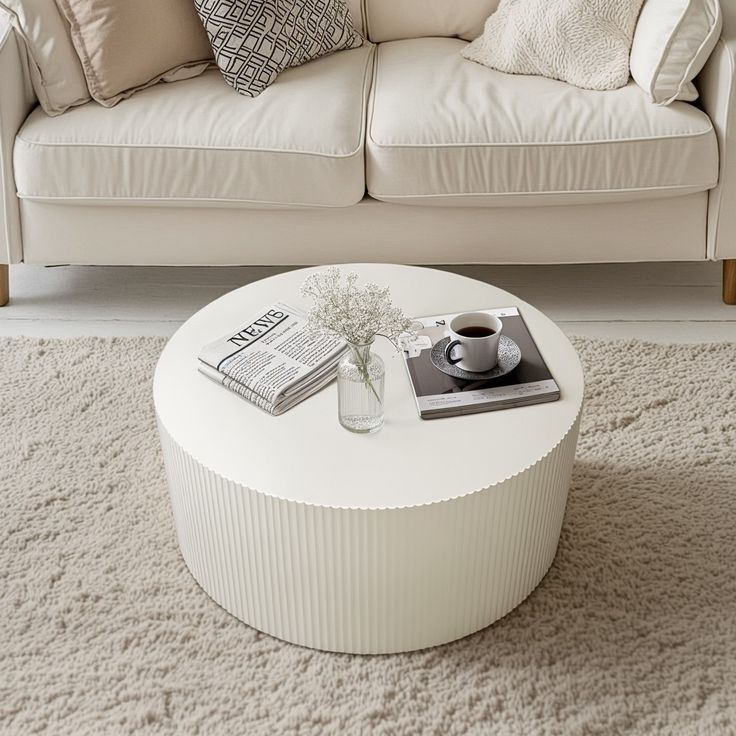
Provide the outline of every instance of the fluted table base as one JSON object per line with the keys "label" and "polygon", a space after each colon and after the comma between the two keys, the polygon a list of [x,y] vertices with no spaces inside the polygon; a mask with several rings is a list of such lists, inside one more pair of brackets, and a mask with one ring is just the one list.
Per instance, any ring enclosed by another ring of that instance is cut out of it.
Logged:
{"label": "fluted table base", "polygon": [[163,424],[159,425],[179,544],[189,570],[204,590],[230,613],[255,628],[286,641],[323,650],[358,653],[384,653],[408,651],[448,642],[484,628],[512,610],[535,589],[553,562],[560,534],[578,434],[579,417],[560,442],[539,461],[503,482],[451,500],[413,507],[389,509],[344,509],[311,505],[276,498],[234,483],[196,461],[172,439]]}

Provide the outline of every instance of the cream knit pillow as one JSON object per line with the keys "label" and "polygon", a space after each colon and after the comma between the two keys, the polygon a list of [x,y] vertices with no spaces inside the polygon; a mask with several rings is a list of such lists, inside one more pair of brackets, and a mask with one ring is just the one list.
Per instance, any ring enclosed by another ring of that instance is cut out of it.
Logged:
{"label": "cream knit pillow", "polygon": [[629,79],[629,55],[634,31],[642,0],[507,0],[501,0],[499,8],[486,22],[483,34],[461,51],[465,58],[504,72],[553,78],[587,89],[600,90],[615,89],[626,85]]}

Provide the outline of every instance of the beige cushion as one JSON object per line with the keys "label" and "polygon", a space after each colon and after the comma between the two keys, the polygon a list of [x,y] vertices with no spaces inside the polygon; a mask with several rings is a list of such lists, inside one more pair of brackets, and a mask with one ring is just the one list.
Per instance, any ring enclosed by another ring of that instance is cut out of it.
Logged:
{"label": "beige cushion", "polygon": [[378,46],[367,143],[367,186],[371,195],[382,200],[416,204],[502,205],[571,203],[671,195],[712,188],[718,180],[718,150],[711,122],[703,112],[684,102],[664,108],[652,105],[644,92],[633,83],[613,92],[586,91],[546,78],[508,75],[466,62],[460,55],[463,41],[435,38],[393,42]]}
{"label": "beige cushion", "polygon": [[647,0],[642,9],[634,36],[630,59],[631,73],[635,81],[647,92],[654,103],[666,105],[676,99],[693,101],[698,95],[692,81],[704,66],[719,39],[722,23],[720,0]]}
{"label": "beige cushion", "polygon": [[23,39],[29,64],[29,69],[35,93],[44,111],[50,115],[58,115],[72,106],[87,102],[90,98],[81,64],[72,43],[69,27],[53,0],[1,0],[0,8],[8,13],[17,34]]}
{"label": "beige cushion", "polygon": [[485,22],[489,15],[496,10],[499,0],[365,0],[365,21],[369,39],[374,42],[435,36],[442,37],[457,37],[472,40],[481,34]]}
{"label": "beige cushion", "polygon": [[71,110],[59,118],[49,118],[37,109],[30,116],[17,136],[14,155],[17,188],[20,198],[69,199],[78,202],[120,201],[233,203],[263,205],[348,206],[360,201],[364,193],[364,122],[371,75],[373,46],[366,44],[360,48],[325,57],[285,72],[257,99],[236,95],[214,67],[201,76],[175,84],[154,85],[109,110],[91,103]]}
{"label": "beige cushion", "polygon": [[111,106],[138,90],[166,78],[170,81],[191,77],[204,71],[212,57],[212,51],[206,34],[190,0],[65,0],[57,0],[71,27],[72,39],[83,68],[91,96],[104,106]]}

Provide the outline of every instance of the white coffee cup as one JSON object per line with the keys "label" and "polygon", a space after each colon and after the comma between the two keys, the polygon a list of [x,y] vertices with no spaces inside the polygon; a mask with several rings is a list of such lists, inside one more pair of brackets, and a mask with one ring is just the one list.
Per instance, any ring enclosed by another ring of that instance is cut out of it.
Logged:
{"label": "white coffee cup", "polygon": [[450,321],[450,341],[445,349],[445,357],[448,363],[470,372],[484,372],[490,370],[496,366],[498,359],[498,347],[503,325],[499,318],[482,312],[470,312],[458,315]]}

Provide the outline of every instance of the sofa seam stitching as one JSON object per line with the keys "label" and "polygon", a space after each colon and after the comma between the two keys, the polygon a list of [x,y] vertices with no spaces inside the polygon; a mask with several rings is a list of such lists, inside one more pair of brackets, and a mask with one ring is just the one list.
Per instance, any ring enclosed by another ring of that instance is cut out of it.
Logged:
{"label": "sofa seam stitching", "polygon": [[164,151],[171,150],[198,151],[213,151],[258,154],[300,155],[334,159],[345,159],[353,157],[362,152],[362,148],[343,154],[331,154],[305,150],[242,148],[215,146],[199,145],[134,144],[96,143],[73,143],[61,142],[57,143],[27,140],[22,134],[18,134],[16,140],[23,145],[31,147],[54,148],[86,148],[90,149],[103,148],[130,150],[147,150],[152,149]]}
{"label": "sofa seam stitching", "polygon": [[314,208],[332,209],[355,206],[358,202],[351,205],[342,205],[289,202],[236,198],[206,197],[168,197],[154,196],[148,197],[76,195],[37,195],[18,192],[16,198],[31,201],[86,201],[118,203],[122,202],[202,202],[245,203],[259,205],[270,205],[275,208],[287,208],[292,207],[309,209]]}
{"label": "sofa seam stitching", "polygon": [[369,195],[374,198],[389,197],[397,199],[443,198],[468,197],[490,197],[517,196],[521,197],[534,196],[547,196],[575,194],[594,194],[623,193],[653,191],[664,191],[688,189],[694,189],[693,193],[704,191],[709,191],[717,186],[717,182],[705,185],[695,184],[671,185],[606,189],[589,189],[534,191],[522,192],[518,191],[510,192],[469,192],[447,193],[411,194],[383,194],[377,193],[370,189],[367,190]]}
{"label": "sofa seam stitching", "polygon": [[[534,191],[520,192],[467,192],[416,194],[399,194],[377,193],[369,189],[366,190],[369,196],[380,201],[380,197],[390,197],[394,199],[452,198],[469,197],[495,197],[514,196],[521,197],[588,194],[628,193],[632,192],[682,190],[692,189],[694,193],[711,190],[717,185],[717,181],[710,184],[694,184],[606,189],[593,189]],[[315,207],[333,208],[352,205],[326,205],[291,202],[287,203],[274,201],[237,198],[207,197],[169,197],[153,196],[147,197],[79,195],[38,195],[18,192],[17,198],[33,201],[73,200],[118,202],[122,201],[147,202],[193,201],[239,203],[268,204],[276,206]]]}
{"label": "sofa seam stitching", "polygon": [[696,138],[714,133],[712,122],[707,129],[703,131],[643,137],[600,139],[574,141],[526,142],[505,142],[457,143],[440,143],[416,144],[402,143],[398,144],[388,143],[379,143],[370,135],[371,142],[376,148],[394,149],[398,148],[410,149],[471,148],[506,148],[529,147],[541,148],[546,147],[614,145],[632,143],[647,143],[659,141],[669,141],[681,139]]}

